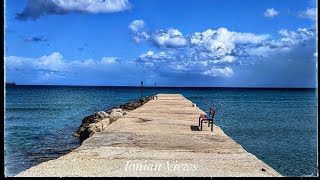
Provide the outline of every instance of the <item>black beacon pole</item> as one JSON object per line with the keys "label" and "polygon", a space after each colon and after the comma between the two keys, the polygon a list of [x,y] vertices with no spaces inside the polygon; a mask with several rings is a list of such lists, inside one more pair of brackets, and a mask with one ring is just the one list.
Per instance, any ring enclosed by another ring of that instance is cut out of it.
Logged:
{"label": "black beacon pole", "polygon": [[143,81],[141,81],[141,98],[143,98]]}

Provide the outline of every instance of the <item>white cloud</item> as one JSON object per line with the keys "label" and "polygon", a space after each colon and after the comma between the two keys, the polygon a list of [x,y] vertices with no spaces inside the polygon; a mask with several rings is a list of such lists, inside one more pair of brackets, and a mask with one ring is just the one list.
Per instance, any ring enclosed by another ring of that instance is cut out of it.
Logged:
{"label": "white cloud", "polygon": [[161,60],[168,60],[172,58],[164,52],[163,51],[158,53],[154,53],[153,51],[148,51],[147,53],[143,54],[142,53],[139,57],[139,60],[146,61],[150,61],[148,62],[156,60],[158,61]]}
{"label": "white cloud", "polygon": [[119,58],[113,57],[104,57],[99,60],[88,59],[84,60],[65,61],[63,56],[59,52],[55,52],[49,55],[45,55],[38,58],[31,58],[11,56],[5,58],[5,64],[7,73],[10,76],[15,76],[15,79],[20,79],[26,78],[24,83],[30,83],[33,79],[39,83],[46,81],[66,79],[74,79],[83,78],[83,76],[87,75],[91,77],[93,75],[102,75],[108,74],[114,71],[117,71],[118,67],[125,68],[127,65],[119,62]]}
{"label": "white cloud", "polygon": [[117,12],[129,9],[130,7],[128,0],[103,0],[105,1],[97,0],[52,0],[56,5],[68,11],[77,11],[81,12],[98,13],[104,13]]}
{"label": "white cloud", "polygon": [[265,11],[264,15],[265,17],[269,17],[272,18],[278,15],[280,13],[278,12],[273,8],[269,8]]}
{"label": "white cloud", "polygon": [[59,70],[64,68],[65,66],[64,62],[63,61],[63,57],[59,52],[55,52],[48,56],[44,56],[40,57],[38,61],[33,61],[34,65],[40,68],[46,67],[46,69],[55,70]]}
{"label": "white cloud", "polygon": [[247,43],[256,44],[261,42],[265,40],[270,36],[266,35],[257,35],[249,33],[242,33],[229,31],[228,29],[224,28],[220,28],[217,30],[213,30],[209,29],[201,33],[194,33],[191,37],[191,44],[193,44],[195,48],[199,50],[200,51],[210,53],[209,56],[223,56],[231,53],[234,48],[235,48],[237,44],[242,43]]}
{"label": "white cloud", "polygon": [[[315,35],[315,30],[313,29],[301,28],[299,28],[295,31],[291,31],[284,29],[279,30],[278,33],[283,36],[284,36],[286,41],[290,41],[294,44],[301,43],[301,41],[304,41],[309,40],[314,38],[316,34]],[[282,40],[284,40],[283,38]]]}
{"label": "white cloud", "polygon": [[204,72],[203,73],[204,75],[215,76],[226,77],[230,77],[234,74],[233,70],[229,67],[222,68],[218,68],[212,67],[211,69]]}
{"label": "white cloud", "polygon": [[114,57],[104,57],[101,59],[101,63],[104,63],[102,64],[107,63],[115,63],[119,61],[119,59]]}
{"label": "white cloud", "polygon": [[[242,46],[257,46],[268,39],[270,35],[258,35],[250,33],[232,32],[225,28],[220,28],[216,30],[209,29],[203,32],[198,32],[190,35],[190,44],[179,30],[175,29],[170,29],[166,31],[161,30],[155,32],[150,40],[153,40],[157,47],[168,47],[168,42],[175,38],[183,38],[184,40],[183,46],[170,46],[173,47],[180,47],[178,48],[171,48],[167,49],[163,52],[155,53],[152,50],[140,55],[137,61],[150,68],[153,68],[159,72],[159,68],[164,68],[163,71],[170,72],[191,73],[195,73],[199,75],[211,76],[230,77],[234,74],[230,66],[237,61],[237,57],[232,54],[235,48]],[[155,37],[156,34],[159,37]]]}
{"label": "white cloud", "polygon": [[[267,34],[255,34],[251,33],[230,31],[225,28],[220,28],[216,30],[209,29],[203,32],[197,32],[186,36],[190,37],[189,42],[184,46],[180,48],[172,48],[162,49],[161,46],[157,45],[163,51],[160,53],[155,53],[152,51],[142,54],[137,58],[137,62],[147,66],[150,70],[161,71],[165,74],[175,72],[190,74],[200,75],[211,77],[231,77],[236,73],[233,68],[236,66],[244,66],[248,65],[253,66],[264,60],[269,60],[276,61],[277,59],[281,59],[287,61],[291,59],[299,59],[304,60],[308,59],[308,56],[303,54],[303,50],[314,48],[315,34],[315,29],[300,28],[295,31],[292,31],[284,29],[277,31],[282,37],[278,39],[271,39],[271,36]],[[179,30],[170,33],[177,36],[183,36]],[[294,53],[298,57],[292,57]]]}
{"label": "white cloud", "polygon": [[138,57],[142,60],[144,60],[150,58],[154,55],[154,52],[149,50],[147,53],[143,54],[142,54]]}
{"label": "white cloud", "polygon": [[245,33],[233,32],[233,37],[235,42],[238,43],[251,43],[256,44],[254,43],[259,43],[269,38],[269,35],[257,35],[250,33]]}
{"label": "white cloud", "polygon": [[183,35],[179,30],[170,28],[166,31],[160,30],[154,33],[153,32],[152,39],[153,41],[157,46],[162,47],[173,48],[182,47],[187,45],[187,41]]}
{"label": "white cloud", "polygon": [[154,52],[153,51],[149,51],[145,54],[148,56],[150,56],[154,55]]}
{"label": "white cloud", "polygon": [[231,53],[231,51],[235,46],[233,38],[233,33],[229,31],[225,28],[220,28],[217,30],[213,30],[209,29],[201,33],[194,33],[191,37],[191,44],[195,45],[196,48],[201,51],[206,51],[211,53],[211,55],[218,56],[222,56],[228,53]]}
{"label": "white cloud", "polygon": [[135,20],[131,22],[128,27],[135,33],[139,31],[144,28],[145,24],[146,23],[142,20]]}
{"label": "white cloud", "polygon": [[132,22],[128,25],[129,29],[133,32],[133,40],[137,43],[147,40],[158,47],[163,48],[176,48],[183,47],[187,45],[187,41],[186,39],[180,31],[176,29],[170,28],[167,30],[157,30],[151,33],[149,33],[143,30],[145,26],[145,22],[142,20],[136,20]]}
{"label": "white cloud", "polygon": [[135,20],[131,22],[128,27],[132,32],[133,33],[132,37],[135,42],[138,43],[142,42],[146,40],[149,40],[150,39],[150,35],[146,32],[142,30],[145,28],[145,22],[142,20]]}
{"label": "white cloud", "polygon": [[[33,84],[32,80],[38,83],[49,82],[63,82],[71,84],[75,82],[82,84],[101,82],[113,82],[117,84],[136,81],[139,83],[143,75],[154,78],[153,79],[147,78],[151,81],[158,81],[160,78],[164,83],[171,78],[172,82],[186,82],[192,80],[202,80],[206,79],[210,82],[230,85],[229,82],[238,85],[245,84],[267,86],[264,82],[274,85],[274,79],[280,80],[275,85],[285,84],[289,86],[293,76],[298,82],[304,86],[309,86],[313,83],[315,64],[315,60],[317,53],[315,46],[317,37],[316,29],[312,28],[300,28],[296,30],[292,30],[282,29],[278,31],[280,38],[275,39],[268,35],[262,35],[243,32],[238,32],[230,31],[225,28],[220,28],[216,30],[209,29],[203,32],[199,32],[184,36],[179,30],[172,29],[172,32],[163,31],[164,34],[170,34],[171,37],[182,37],[189,41],[185,46],[177,48],[163,48],[163,46],[156,45],[152,50],[143,53],[133,61],[128,60],[119,62],[119,58],[113,57],[104,57],[99,60],[92,59],[67,61],[63,57],[59,52],[37,58],[16,57],[12,56],[5,58],[6,72],[8,77],[20,78],[22,82]],[[149,37],[148,42],[154,42],[153,38]],[[136,77],[131,77],[133,73]]]}
{"label": "white cloud", "polygon": [[138,43],[142,42],[146,40],[149,40],[150,38],[149,34],[146,32],[139,32],[133,35],[135,36],[132,37],[136,43]]}
{"label": "white cloud", "polygon": [[294,52],[292,51],[297,51],[297,49],[315,49],[315,44],[316,34],[315,29],[299,28],[295,31],[291,31],[284,29],[279,30],[278,33],[283,36],[282,38],[273,40],[265,41],[264,42],[259,44],[259,46],[253,47],[244,47],[247,54],[252,57],[273,57],[282,56],[287,53]]}
{"label": "white cloud", "polygon": [[308,8],[304,11],[299,12],[298,16],[302,18],[305,18],[310,19],[316,21],[317,15],[317,8]]}
{"label": "white cloud", "polygon": [[213,60],[213,63],[231,63],[235,61],[237,59],[233,56],[225,56],[220,59],[218,60]]}
{"label": "white cloud", "polygon": [[71,12],[90,13],[111,13],[124,11],[130,9],[132,6],[128,0],[103,0],[105,1],[97,0],[28,0],[27,4],[22,12],[16,15],[16,19],[21,20],[26,20],[30,19],[35,20],[45,15],[54,14],[61,14],[59,15],[66,14]]}

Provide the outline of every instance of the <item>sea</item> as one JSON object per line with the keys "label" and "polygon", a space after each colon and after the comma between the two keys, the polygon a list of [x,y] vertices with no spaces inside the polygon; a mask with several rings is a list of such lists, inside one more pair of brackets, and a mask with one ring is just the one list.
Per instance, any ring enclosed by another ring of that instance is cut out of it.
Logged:
{"label": "sea", "polygon": [[72,135],[79,127],[83,118],[96,112],[108,110],[132,100],[136,100],[142,96],[149,96],[160,93],[179,93],[195,103],[201,109],[206,112],[212,107],[216,108],[215,124],[222,128],[224,132],[238,143],[246,150],[266,163],[284,176],[318,176],[318,123],[317,104],[318,100],[317,89],[253,88],[215,88],[193,87],[143,87],[109,87],[77,86],[37,86],[18,85],[5,87],[4,138],[4,158],[5,176],[13,176],[37,164],[54,159],[68,153],[79,146],[79,139]]}

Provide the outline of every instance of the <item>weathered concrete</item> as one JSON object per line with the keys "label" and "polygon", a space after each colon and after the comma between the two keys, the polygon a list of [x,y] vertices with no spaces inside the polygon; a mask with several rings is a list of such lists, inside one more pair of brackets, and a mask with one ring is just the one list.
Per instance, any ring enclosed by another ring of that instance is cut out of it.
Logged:
{"label": "weathered concrete", "polygon": [[97,133],[83,142],[80,147],[68,154],[57,159],[42,163],[27,170],[16,176],[281,176],[280,174],[251,154],[246,151],[238,144],[229,137],[218,127],[215,125],[212,133],[205,123],[203,131],[197,131],[198,121],[199,114],[204,112],[197,107],[193,107],[191,101],[178,94],[158,94],[158,100],[151,100],[141,107],[129,112],[124,116],[108,126],[103,132]]}

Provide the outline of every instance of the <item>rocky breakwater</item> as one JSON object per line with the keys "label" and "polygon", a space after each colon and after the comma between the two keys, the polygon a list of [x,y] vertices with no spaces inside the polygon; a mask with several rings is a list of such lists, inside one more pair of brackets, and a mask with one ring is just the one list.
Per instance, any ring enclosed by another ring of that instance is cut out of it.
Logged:
{"label": "rocky breakwater", "polygon": [[115,107],[110,110],[106,111],[100,111],[86,117],[82,120],[82,123],[79,128],[74,134],[74,136],[79,137],[80,143],[80,144],[86,139],[90,137],[95,133],[103,131],[110,124],[123,116],[128,112],[137,108],[141,106],[150,100],[153,99],[153,96],[148,96],[140,99],[123,104],[118,107]]}

